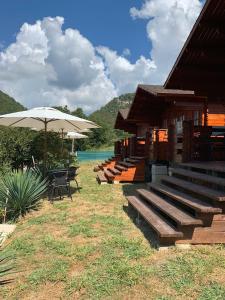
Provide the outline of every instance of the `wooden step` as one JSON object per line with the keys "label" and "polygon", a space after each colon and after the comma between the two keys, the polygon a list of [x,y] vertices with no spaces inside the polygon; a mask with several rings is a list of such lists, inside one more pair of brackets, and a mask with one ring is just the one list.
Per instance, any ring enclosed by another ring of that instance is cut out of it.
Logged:
{"label": "wooden step", "polygon": [[108,169],[112,174],[117,175],[121,175],[121,171],[117,170],[119,169],[113,168],[108,168]]}
{"label": "wooden step", "polygon": [[93,169],[94,172],[96,172],[100,171],[101,168],[99,166],[95,166]]}
{"label": "wooden step", "polygon": [[224,201],[225,201],[225,192],[223,192],[215,190],[196,184],[183,180],[173,177],[167,176],[163,176],[161,179],[162,182],[168,184],[168,183],[183,189],[189,192],[193,193],[206,197],[206,198],[221,202]]}
{"label": "wooden step", "polygon": [[222,162],[210,162],[200,163],[196,162],[190,163],[182,163],[178,165],[184,168],[189,168],[203,170],[213,172],[225,173],[225,163],[224,161]]}
{"label": "wooden step", "polygon": [[129,170],[125,167],[118,164],[117,165],[116,163],[115,168],[122,172],[122,171],[126,171]]}
{"label": "wooden step", "polygon": [[168,216],[176,222],[177,224],[185,226],[186,225],[203,225],[203,224],[202,220],[197,219],[184,212],[180,209],[171,204],[159,196],[152,192],[147,190],[148,189],[138,189],[137,191],[145,200]]}
{"label": "wooden step", "polygon": [[160,215],[147,205],[139,198],[134,196],[128,196],[127,199],[130,204],[139,212],[152,228],[156,231],[157,235],[161,238],[181,238],[183,237],[183,233],[178,231],[164,220]]}
{"label": "wooden step", "polygon": [[169,187],[162,184],[155,183],[151,183],[149,184],[150,188],[167,196],[172,199],[185,205],[193,209],[197,212],[204,213],[210,213],[214,214],[218,213],[222,213],[222,209],[215,207],[212,206],[206,203],[191,196],[181,192]]}
{"label": "wooden step", "polygon": [[141,160],[145,159],[145,157],[139,156],[132,156],[129,158],[136,160]]}
{"label": "wooden step", "polygon": [[109,182],[108,181],[104,174],[104,172],[100,171],[98,171],[97,176],[98,177],[96,177],[99,183],[102,184]]}
{"label": "wooden step", "polygon": [[109,180],[113,180],[115,176],[115,175],[108,170],[109,169],[104,168],[104,173],[105,177],[109,179]]}
{"label": "wooden step", "polygon": [[127,162],[121,161],[120,161],[117,163],[127,168],[131,168],[136,166],[135,165]]}
{"label": "wooden step", "polygon": [[126,162],[133,164],[139,163],[139,160],[135,160],[135,159],[128,158],[127,160],[126,158]]}
{"label": "wooden step", "polygon": [[225,178],[218,177],[205,174],[191,171],[182,169],[180,168],[176,168],[174,169],[170,169],[170,170],[173,174],[180,175],[184,177],[193,179],[202,181],[208,183],[218,185],[225,187]]}

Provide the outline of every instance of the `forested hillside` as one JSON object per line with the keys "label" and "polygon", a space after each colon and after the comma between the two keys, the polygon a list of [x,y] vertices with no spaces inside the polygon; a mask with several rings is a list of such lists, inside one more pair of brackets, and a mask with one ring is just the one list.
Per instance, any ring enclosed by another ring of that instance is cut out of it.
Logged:
{"label": "forested hillside", "polygon": [[134,94],[132,93],[128,93],[130,94],[125,94],[113,99],[104,106],[90,115],[90,118],[95,120],[97,121],[104,122],[108,124],[112,127],[114,126],[115,120],[119,109],[127,108],[130,107],[134,97]]}
{"label": "forested hillside", "polygon": [[1,91],[0,92],[0,114],[4,114],[19,111],[21,111],[25,109],[24,106],[17,102],[11,97]]}

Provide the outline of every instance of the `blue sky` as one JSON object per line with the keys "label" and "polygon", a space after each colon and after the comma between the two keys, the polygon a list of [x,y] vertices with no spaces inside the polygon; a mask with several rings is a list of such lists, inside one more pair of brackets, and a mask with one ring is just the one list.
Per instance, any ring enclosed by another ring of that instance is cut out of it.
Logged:
{"label": "blue sky", "polygon": [[27,107],[66,105],[72,109],[82,107],[87,114],[104,105],[113,98],[125,93],[135,92],[138,84],[163,84],[202,8],[202,0],[58,0],[2,0],[0,14],[0,89],[13,97]]}
{"label": "blue sky", "polygon": [[130,59],[133,63],[140,55],[148,56],[151,48],[151,42],[147,39],[146,26],[147,20],[132,20],[129,12],[130,8],[134,6],[141,7],[143,0],[54,0],[5,0],[1,1],[0,21],[0,28],[4,28],[0,33],[0,42],[5,46],[11,43],[15,40],[15,36],[24,22],[33,23],[37,20],[47,16],[55,17],[56,16],[63,16],[65,20],[64,28],[69,27],[76,28],[96,46],[102,45],[106,45],[122,54],[123,50],[127,48],[131,51]]}

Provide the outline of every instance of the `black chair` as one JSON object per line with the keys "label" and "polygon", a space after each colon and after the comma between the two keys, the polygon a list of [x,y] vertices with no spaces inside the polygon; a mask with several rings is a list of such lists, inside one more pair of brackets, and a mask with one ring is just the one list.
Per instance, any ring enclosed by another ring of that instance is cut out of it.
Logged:
{"label": "black chair", "polygon": [[54,171],[49,173],[49,182],[50,180],[49,189],[49,199],[52,203],[52,200],[55,195],[56,189],[57,191],[57,192],[60,197],[61,200],[62,198],[62,190],[66,190],[68,194],[68,197],[70,197],[72,202],[72,197],[70,185],[69,175],[68,177],[69,171],[67,170],[60,170],[58,171]]}
{"label": "black chair", "polygon": [[72,181],[73,179],[76,183],[78,192],[80,193],[80,189],[76,178],[78,174],[77,171],[79,168],[80,167],[75,167],[71,166],[70,168],[69,166],[68,173],[68,180]]}

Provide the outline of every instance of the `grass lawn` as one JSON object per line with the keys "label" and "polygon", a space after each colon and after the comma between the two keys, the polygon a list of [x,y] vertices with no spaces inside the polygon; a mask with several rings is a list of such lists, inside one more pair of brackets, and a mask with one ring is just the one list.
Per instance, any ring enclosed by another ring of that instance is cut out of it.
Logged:
{"label": "grass lawn", "polygon": [[68,199],[57,201],[52,205],[44,200],[40,210],[29,215],[18,223],[16,231],[8,240],[8,248],[16,258],[16,267],[19,273],[15,274],[13,283],[0,288],[0,299],[101,299],[144,299],[171,300],[176,299],[225,300],[225,249],[224,245],[194,247],[190,250],[180,250],[173,248],[166,252],[158,251],[154,248],[154,238],[148,226],[143,222],[137,227],[134,223],[135,216],[134,212],[127,209],[127,204],[124,194],[131,193],[138,185],[104,185],[100,186],[96,183],[95,175],[92,171],[94,163],[83,163],[80,172],[79,179],[82,189],[80,194],[76,192],[73,196],[73,203]]}

